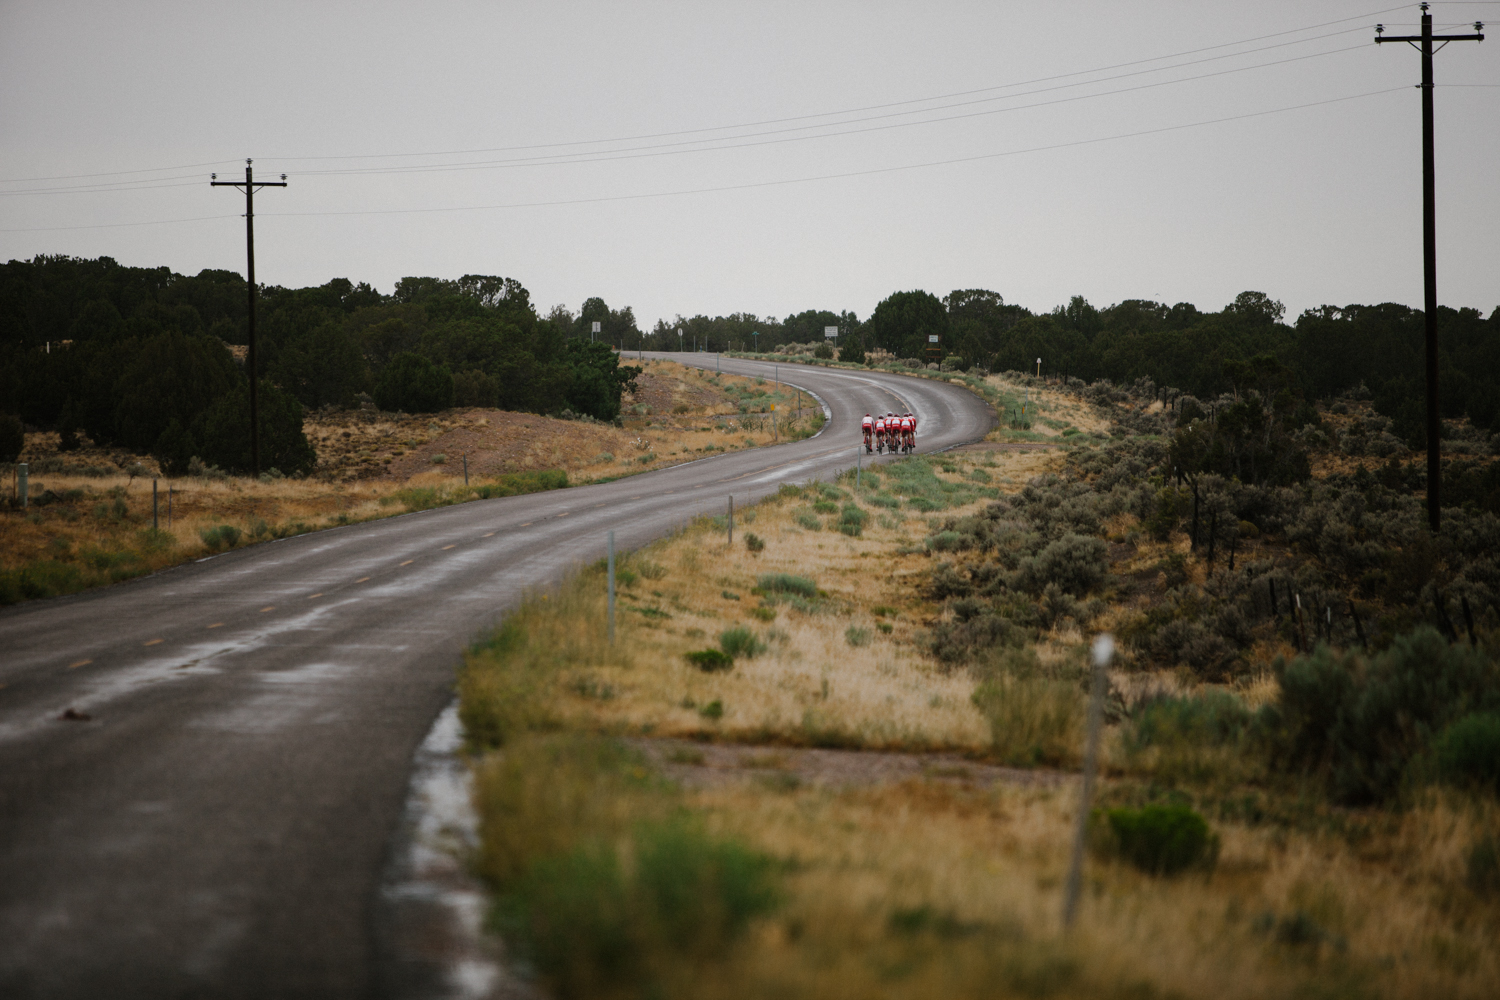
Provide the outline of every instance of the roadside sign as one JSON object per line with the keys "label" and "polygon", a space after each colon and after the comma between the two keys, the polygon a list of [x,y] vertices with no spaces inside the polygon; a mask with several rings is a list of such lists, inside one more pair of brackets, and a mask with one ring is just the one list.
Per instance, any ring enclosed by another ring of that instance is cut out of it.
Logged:
{"label": "roadside sign", "polygon": [[592,332],[597,333],[601,332],[601,321],[592,321]]}
{"label": "roadside sign", "polygon": [[825,338],[836,338],[840,329],[836,326],[825,326],[824,333]]}
{"label": "roadside sign", "polygon": [[929,335],[928,342],[934,344],[938,343],[939,339],[938,335]]}

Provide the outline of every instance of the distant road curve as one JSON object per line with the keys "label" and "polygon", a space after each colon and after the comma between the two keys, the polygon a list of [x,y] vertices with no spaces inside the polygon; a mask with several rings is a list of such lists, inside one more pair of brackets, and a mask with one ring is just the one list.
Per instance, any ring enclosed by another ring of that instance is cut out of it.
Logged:
{"label": "distant road curve", "polygon": [[[920,417],[919,451],[941,450],[979,439],[995,425],[989,406],[960,386],[886,374],[723,359],[724,372],[782,378],[819,396],[831,414],[823,433],[802,442],[727,453],[611,483],[455,506],[255,545],[114,587],[0,610],[0,998],[162,997],[331,998],[392,995],[395,977],[377,946],[378,887],[420,742],[450,698],[454,667],[465,643],[516,605],[525,591],[557,582],[575,566],[602,556],[608,529],[622,549],[638,548],[699,514],[722,512],[729,495],[748,503],[788,482],[831,477],[854,463],[863,413],[908,407]],[[649,354],[713,369],[713,354]],[[70,707],[88,721],[60,721]]]}

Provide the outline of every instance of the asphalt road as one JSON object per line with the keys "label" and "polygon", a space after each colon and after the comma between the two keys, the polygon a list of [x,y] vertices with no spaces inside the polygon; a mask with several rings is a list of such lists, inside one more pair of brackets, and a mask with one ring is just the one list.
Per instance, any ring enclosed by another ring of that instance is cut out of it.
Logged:
{"label": "asphalt road", "polygon": [[[696,516],[771,493],[783,482],[829,477],[854,463],[860,416],[905,402],[920,417],[919,450],[928,453],[978,439],[995,423],[987,405],[961,387],[898,376],[783,365],[781,375],[823,399],[832,416],[821,435],[801,442],[726,454],[611,483],[455,506],[261,544],[90,593],[22,605],[0,612],[0,997],[366,997],[394,992],[379,956],[378,890],[419,744],[451,697],[453,673],[463,645],[536,588],[603,554],[608,529],[622,550],[643,545]],[[771,364],[724,360],[724,371],[771,376]],[[713,355],[664,355],[713,368]],[[62,721],[67,709],[90,716],[87,721]]]}

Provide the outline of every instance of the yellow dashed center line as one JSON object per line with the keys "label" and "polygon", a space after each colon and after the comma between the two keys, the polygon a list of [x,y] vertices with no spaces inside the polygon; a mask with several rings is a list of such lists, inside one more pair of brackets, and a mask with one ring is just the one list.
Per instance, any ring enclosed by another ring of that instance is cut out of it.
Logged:
{"label": "yellow dashed center line", "polygon": [[493,536],[496,532],[490,532],[482,536],[486,538],[489,537]]}
{"label": "yellow dashed center line", "polygon": [[558,517],[567,517],[569,512],[564,512],[557,515],[555,516]]}
{"label": "yellow dashed center line", "polygon": [[151,646],[162,643],[164,640],[159,638],[157,639],[149,640],[142,644],[145,646]]}
{"label": "yellow dashed center line", "polygon": [[442,547],[443,552],[444,551],[452,549],[456,547],[454,544],[451,544],[446,546]]}
{"label": "yellow dashed center line", "polygon": [[535,522],[526,522],[520,525],[520,526],[524,527],[526,526],[530,526]]}
{"label": "yellow dashed center line", "polygon": [[634,496],[636,497],[631,497],[630,500],[638,500],[643,498],[640,496]]}
{"label": "yellow dashed center line", "polygon": [[91,659],[84,659],[75,662],[68,665],[67,669],[75,669],[89,664],[93,662]]}
{"label": "yellow dashed center line", "polygon": [[221,623],[215,623],[211,624],[206,627],[211,629],[216,628],[223,627],[224,623],[220,622]]}
{"label": "yellow dashed center line", "polygon": [[411,564],[416,560],[412,559],[413,560],[406,560],[398,565],[403,567]]}
{"label": "yellow dashed center line", "polygon": [[354,582],[361,583],[366,582],[372,578],[369,577],[365,577],[359,579]]}
{"label": "yellow dashed center line", "polygon": [[319,592],[309,596],[307,599],[311,600],[323,596],[323,592]]}
{"label": "yellow dashed center line", "polygon": [[261,614],[269,611],[274,610],[274,606],[267,606],[260,609]]}

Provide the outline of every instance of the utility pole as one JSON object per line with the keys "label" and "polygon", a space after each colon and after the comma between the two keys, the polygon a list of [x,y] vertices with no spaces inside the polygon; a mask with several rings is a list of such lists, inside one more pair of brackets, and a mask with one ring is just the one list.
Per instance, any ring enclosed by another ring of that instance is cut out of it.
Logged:
{"label": "utility pole", "polygon": [[256,335],[256,292],[253,223],[253,193],[259,187],[287,187],[286,174],[281,174],[278,182],[257,182],[253,181],[252,162],[247,157],[244,182],[218,182],[216,173],[211,174],[211,186],[228,186],[243,189],[246,196],[247,251],[248,321],[248,341],[247,364],[249,379],[250,423],[252,474],[257,477],[260,473]]}
{"label": "utility pole", "polygon": [[1475,34],[1434,36],[1428,2],[1421,3],[1421,35],[1384,37],[1384,25],[1376,25],[1376,43],[1408,42],[1421,52],[1422,83],[1418,86],[1422,91],[1424,239],[1424,303],[1426,394],[1427,478],[1427,502],[1430,528],[1435,533],[1440,529],[1440,423],[1438,401],[1437,300],[1436,277],[1435,197],[1433,41],[1441,42],[1439,49],[1451,41],[1464,40],[1483,41],[1482,22],[1474,22]]}

